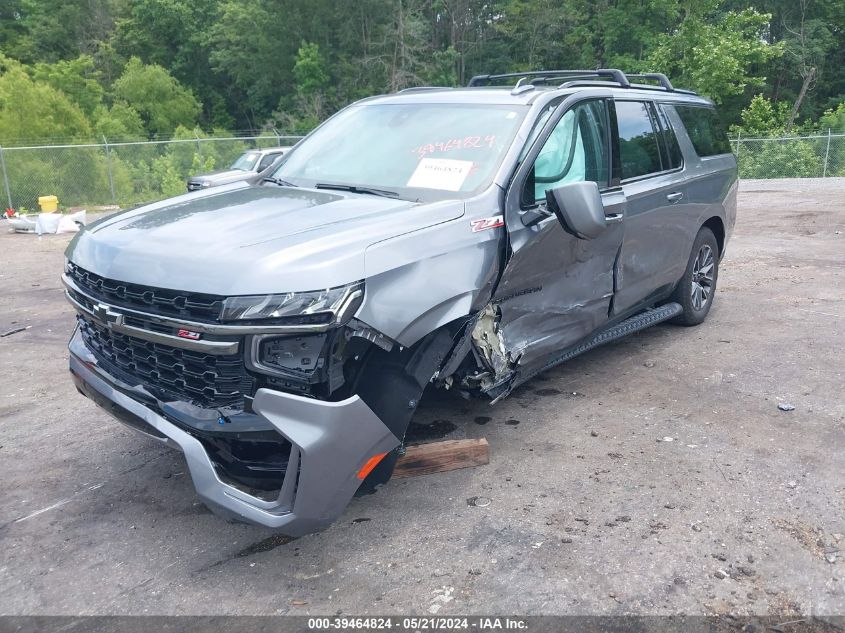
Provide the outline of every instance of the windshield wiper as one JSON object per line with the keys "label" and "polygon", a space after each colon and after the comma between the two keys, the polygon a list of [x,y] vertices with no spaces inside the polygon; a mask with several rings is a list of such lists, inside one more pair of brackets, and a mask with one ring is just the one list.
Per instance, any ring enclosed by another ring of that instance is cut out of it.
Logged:
{"label": "windshield wiper", "polygon": [[336,184],[332,183],[317,183],[314,188],[321,189],[348,191],[354,193],[367,194],[391,198],[399,198],[399,194],[395,192],[381,189],[366,187],[361,187],[353,185]]}
{"label": "windshield wiper", "polygon": [[262,178],[262,182],[270,182],[280,186],[292,187],[296,187],[298,186],[282,179],[269,176]]}

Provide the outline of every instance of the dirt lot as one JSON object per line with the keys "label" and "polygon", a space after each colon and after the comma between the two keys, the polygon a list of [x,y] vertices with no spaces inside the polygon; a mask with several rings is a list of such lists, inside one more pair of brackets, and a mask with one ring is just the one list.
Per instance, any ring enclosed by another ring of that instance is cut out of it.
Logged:
{"label": "dirt lot", "polygon": [[[718,613],[792,615],[845,614],[845,222],[845,180],[744,182],[742,186],[739,223],[723,264],[717,301],[706,324],[691,330],[665,324],[547,372],[497,406],[442,396],[424,403],[416,431],[453,438],[487,437],[492,461],[485,467],[392,482],[378,494],[355,500],[340,521],[325,532],[289,542],[257,527],[223,522],[197,502],[181,456],[123,428],[74,391],[66,372],[66,343],[74,321],[58,282],[66,236],[0,235],[0,334],[20,325],[32,328],[0,339],[0,459],[5,476],[0,508],[0,614],[347,614],[422,613],[619,614]],[[467,504],[475,496],[491,501],[484,507]],[[794,404],[794,411],[779,411],[778,403]]]}

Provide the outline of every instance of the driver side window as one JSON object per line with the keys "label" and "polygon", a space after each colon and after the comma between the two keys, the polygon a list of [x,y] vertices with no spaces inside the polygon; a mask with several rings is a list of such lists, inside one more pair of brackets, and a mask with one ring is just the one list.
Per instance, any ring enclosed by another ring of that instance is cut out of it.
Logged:
{"label": "driver side window", "polygon": [[533,205],[546,199],[546,191],[571,182],[590,181],[598,182],[600,189],[608,185],[608,151],[607,107],[605,100],[594,100],[577,104],[563,115],[546,141],[537,157],[523,192],[523,202],[527,205]]}

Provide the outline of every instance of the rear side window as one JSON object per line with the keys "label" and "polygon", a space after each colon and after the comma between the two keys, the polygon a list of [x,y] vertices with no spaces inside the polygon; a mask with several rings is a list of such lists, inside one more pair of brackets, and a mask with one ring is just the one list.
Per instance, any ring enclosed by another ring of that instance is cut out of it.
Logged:
{"label": "rear side window", "polygon": [[268,167],[274,160],[280,156],[280,153],[272,153],[264,156],[261,160],[256,170],[257,171],[262,171]]}
{"label": "rear side window", "polygon": [[731,149],[726,130],[714,108],[702,106],[673,105],[684,125],[697,154],[702,157],[730,153]]}
{"label": "rear side window", "polygon": [[619,148],[623,180],[639,177],[662,171],[658,138],[646,103],[637,101],[617,101],[615,105],[618,125],[619,139]]}
{"label": "rear side window", "polygon": [[666,151],[664,157],[665,169],[676,169],[682,166],[683,162],[682,154],[674,131],[662,106],[657,106],[657,112]]}

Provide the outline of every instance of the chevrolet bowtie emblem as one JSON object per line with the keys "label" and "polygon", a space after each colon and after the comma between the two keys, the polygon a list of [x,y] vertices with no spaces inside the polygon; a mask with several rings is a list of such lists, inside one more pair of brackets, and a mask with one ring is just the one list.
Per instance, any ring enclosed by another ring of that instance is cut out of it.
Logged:
{"label": "chevrolet bowtie emblem", "polygon": [[111,310],[109,306],[101,303],[96,303],[92,309],[93,315],[108,326],[121,324],[123,320],[123,315]]}

